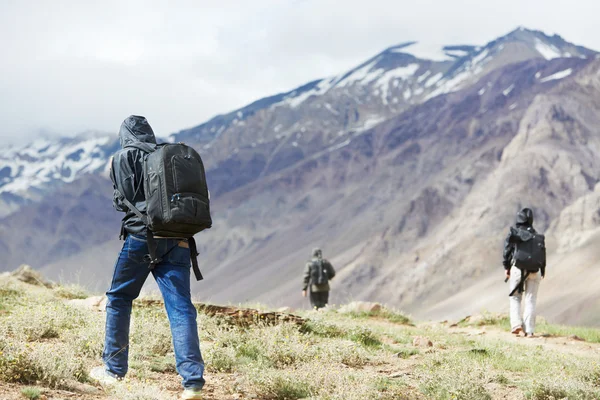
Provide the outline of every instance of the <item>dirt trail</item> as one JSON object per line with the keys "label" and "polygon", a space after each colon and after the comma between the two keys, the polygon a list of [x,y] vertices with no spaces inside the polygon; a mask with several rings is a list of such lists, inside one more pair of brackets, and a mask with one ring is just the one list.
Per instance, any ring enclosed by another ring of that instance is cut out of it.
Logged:
{"label": "dirt trail", "polygon": [[488,338],[500,340],[508,343],[512,343],[529,346],[541,346],[545,349],[551,350],[562,353],[582,355],[589,355],[591,352],[600,353],[600,343],[592,343],[581,340],[560,336],[536,336],[532,338],[527,338],[523,336],[517,336],[499,328],[483,326],[484,327],[474,327],[448,328],[448,332],[454,334],[461,334],[469,336],[484,336]]}

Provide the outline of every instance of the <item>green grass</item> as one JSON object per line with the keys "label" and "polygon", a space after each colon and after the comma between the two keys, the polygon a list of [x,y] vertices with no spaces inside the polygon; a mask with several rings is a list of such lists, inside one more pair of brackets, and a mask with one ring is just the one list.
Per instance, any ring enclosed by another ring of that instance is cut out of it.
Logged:
{"label": "green grass", "polygon": [[39,399],[42,393],[40,389],[36,387],[25,387],[21,389],[21,394],[22,394],[24,398],[31,400],[35,400]]}
{"label": "green grass", "polygon": [[536,331],[540,334],[546,334],[556,336],[568,337],[572,335],[575,335],[588,342],[595,343],[600,343],[600,330],[595,328],[591,328],[571,326],[566,326],[556,325],[544,323],[538,323],[536,327]]}
{"label": "green grass", "polygon": [[359,312],[353,311],[344,314],[353,318],[360,319],[378,318],[394,323],[404,325],[408,325],[412,324],[410,318],[401,312],[387,307],[383,307],[380,309],[375,311],[367,312]]}
{"label": "green grass", "polygon": [[[200,343],[212,385],[222,385],[220,395],[227,399],[238,393],[240,398],[350,400],[379,399],[465,399],[488,400],[496,396],[500,387],[509,398],[544,400],[563,398],[588,400],[600,398],[600,367],[597,356],[600,331],[590,328],[570,328],[540,323],[538,331],[563,336],[576,335],[588,340],[593,349],[585,352],[582,345],[547,347],[544,340],[514,341],[508,332],[506,316],[490,314],[462,323],[463,326],[489,326],[488,332],[503,329],[507,338],[496,334],[470,336],[471,329],[450,329],[442,324],[411,324],[400,312],[348,315],[329,310],[321,312],[299,312],[308,320],[300,327],[289,324],[271,326],[261,323],[242,327],[229,324],[221,318],[198,313]],[[24,285],[0,282],[1,303],[4,310],[0,315],[0,382],[21,385],[24,392],[34,384],[50,398],[53,389],[68,389],[76,383],[88,383],[87,371],[99,364],[104,336],[104,314],[78,309],[66,304],[65,299],[72,297],[54,289],[29,290]],[[134,307],[130,340],[130,372],[126,385],[108,389],[108,396],[126,400],[176,398],[179,389],[168,320],[162,304]],[[416,348],[412,340],[419,335],[432,341],[433,347]]]}

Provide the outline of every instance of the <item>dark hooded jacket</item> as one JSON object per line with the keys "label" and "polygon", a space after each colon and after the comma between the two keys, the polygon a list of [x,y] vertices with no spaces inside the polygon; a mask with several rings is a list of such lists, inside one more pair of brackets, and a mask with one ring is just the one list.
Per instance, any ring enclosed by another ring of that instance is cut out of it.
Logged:
{"label": "dark hooded jacket", "polygon": [[111,161],[111,170],[110,174],[114,189],[113,202],[114,209],[126,213],[123,219],[122,232],[123,236],[130,234],[138,234],[145,235],[146,229],[144,223],[121,201],[121,194],[134,205],[140,212],[145,213],[146,205],[143,184],[142,162],[145,152],[137,148],[131,146],[142,142],[152,147],[156,146],[156,139],[153,131],[145,117],[132,115],[123,121],[119,133],[120,142],[122,149],[116,152]]}
{"label": "dark hooded jacket", "polygon": [[[503,254],[503,265],[506,270],[510,270],[513,263],[513,257],[516,246],[516,243],[522,241],[521,236],[528,235],[537,233],[533,227],[534,218],[532,210],[528,208],[525,208],[518,212],[515,227],[511,227],[506,239],[505,242]],[[545,266],[541,268],[541,275],[545,277]]]}

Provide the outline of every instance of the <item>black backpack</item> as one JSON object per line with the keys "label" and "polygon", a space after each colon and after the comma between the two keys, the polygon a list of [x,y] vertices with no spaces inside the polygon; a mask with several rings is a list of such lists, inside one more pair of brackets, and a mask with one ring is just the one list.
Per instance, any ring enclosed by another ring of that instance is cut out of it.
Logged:
{"label": "black backpack", "polygon": [[328,283],[329,279],[327,270],[322,259],[313,260],[311,271],[311,280],[313,284],[319,285],[323,285]]}
{"label": "black backpack", "polygon": [[204,165],[200,156],[194,149],[182,143],[171,144],[167,143],[154,146],[146,143],[138,142],[125,146],[139,149],[146,153],[143,162],[143,182],[146,205],[146,215],[142,214],[134,205],[121,195],[121,200],[144,222],[148,229],[147,236],[149,252],[148,259],[151,269],[162,260],[156,256],[156,247],[155,237],[170,238],[187,238],[189,243],[192,263],[197,280],[203,279],[197,264],[197,248],[193,235],[211,227],[212,223],[210,212],[210,197],[206,181]]}
{"label": "black backpack", "polygon": [[515,229],[517,240],[515,244],[515,251],[513,257],[516,267],[524,271],[531,272],[537,272],[546,265],[546,257],[545,236],[534,231],[532,232],[522,229]]}

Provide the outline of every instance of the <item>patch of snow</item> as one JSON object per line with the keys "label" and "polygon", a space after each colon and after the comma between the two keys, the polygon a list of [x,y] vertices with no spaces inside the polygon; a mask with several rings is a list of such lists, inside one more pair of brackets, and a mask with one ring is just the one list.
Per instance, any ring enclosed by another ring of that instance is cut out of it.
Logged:
{"label": "patch of snow", "polygon": [[538,71],[535,75],[535,78],[538,79],[541,77],[541,72]]}
{"label": "patch of snow", "polygon": [[460,84],[467,80],[474,75],[468,69],[464,71],[457,74],[452,78],[446,81],[441,84],[438,84],[438,88],[431,92],[425,99],[426,101],[439,95],[448,93],[459,89]]}
{"label": "patch of snow", "polygon": [[368,118],[363,122],[361,126],[357,127],[357,131],[360,132],[368,130],[385,120],[385,118],[381,117],[371,117],[369,118]]}
{"label": "patch of snow", "polygon": [[336,84],[337,87],[346,87],[358,81],[362,81],[368,76],[372,69],[375,65],[379,58],[370,63],[354,71],[348,76]]}
{"label": "patch of snow", "polygon": [[513,90],[515,85],[513,84],[510,86],[502,92],[504,96],[508,96],[512,91]]}
{"label": "patch of snow", "polygon": [[298,143],[294,141],[293,143],[292,141],[292,146],[294,147],[298,147]]}
{"label": "patch of snow", "polygon": [[552,45],[546,43],[542,41],[538,38],[535,38],[535,48],[545,59],[549,60],[562,57],[562,56],[558,49]]}
{"label": "patch of snow", "polygon": [[328,152],[332,152],[334,151],[342,148],[345,147],[351,143],[351,139],[348,139],[343,142],[333,146],[332,145],[329,149],[328,147]]}
{"label": "patch of snow", "polygon": [[481,63],[489,54],[489,53],[488,49],[485,49],[474,57],[473,58],[471,61],[471,65],[474,66],[475,66]]}
{"label": "patch of snow", "polygon": [[562,79],[572,74],[572,70],[570,67],[569,69],[563,70],[551,75],[541,79],[540,80],[541,84],[549,81]]}
{"label": "patch of snow", "polygon": [[486,89],[484,88],[482,88],[478,91],[478,95],[481,96],[485,93]]}
{"label": "patch of snow", "polygon": [[443,75],[443,73],[439,72],[441,73],[438,73],[426,81],[428,82],[425,83],[425,87],[428,88],[434,85],[442,79]]}
{"label": "patch of snow", "polygon": [[431,75],[431,71],[428,70],[417,78],[417,82],[420,83],[421,83]]}
{"label": "patch of snow", "polygon": [[392,52],[397,53],[405,53],[413,55],[417,58],[425,60],[440,61],[445,61],[454,60],[454,58],[448,55],[443,49],[444,45],[429,44],[418,42],[416,42],[405,47],[398,49],[392,49]]}
{"label": "patch of snow", "polygon": [[327,92],[333,85],[333,79],[323,79],[313,88],[305,91],[299,94],[295,91],[288,95],[281,104],[286,104],[293,108],[297,107],[309,98],[313,96],[321,95]]}
{"label": "patch of snow", "polygon": [[241,119],[243,117],[243,113],[242,111],[238,111],[237,114],[236,114],[239,119]]}
{"label": "patch of snow", "polygon": [[403,93],[403,98],[406,100],[410,99],[412,95],[412,92],[410,88],[407,88]]}
{"label": "patch of snow", "polygon": [[279,124],[275,126],[273,130],[275,131],[273,132],[277,132],[276,133],[280,131],[282,127],[282,124]]}
{"label": "patch of snow", "polygon": [[389,85],[391,81],[396,80],[404,80],[409,78],[413,76],[420,67],[418,64],[411,64],[404,67],[396,68],[383,73],[375,83],[375,86],[381,90],[381,97],[384,104],[387,104],[387,99],[389,91]]}
{"label": "patch of snow", "polygon": [[461,58],[466,56],[470,53],[468,51],[462,50],[445,50],[445,53],[450,56],[456,58]]}
{"label": "patch of snow", "polygon": [[335,115],[339,115],[339,112],[337,110],[333,109],[333,108],[329,103],[325,103],[325,108],[331,112]]}
{"label": "patch of snow", "polygon": [[517,103],[514,103],[509,106],[509,110],[513,110],[517,107]]}

